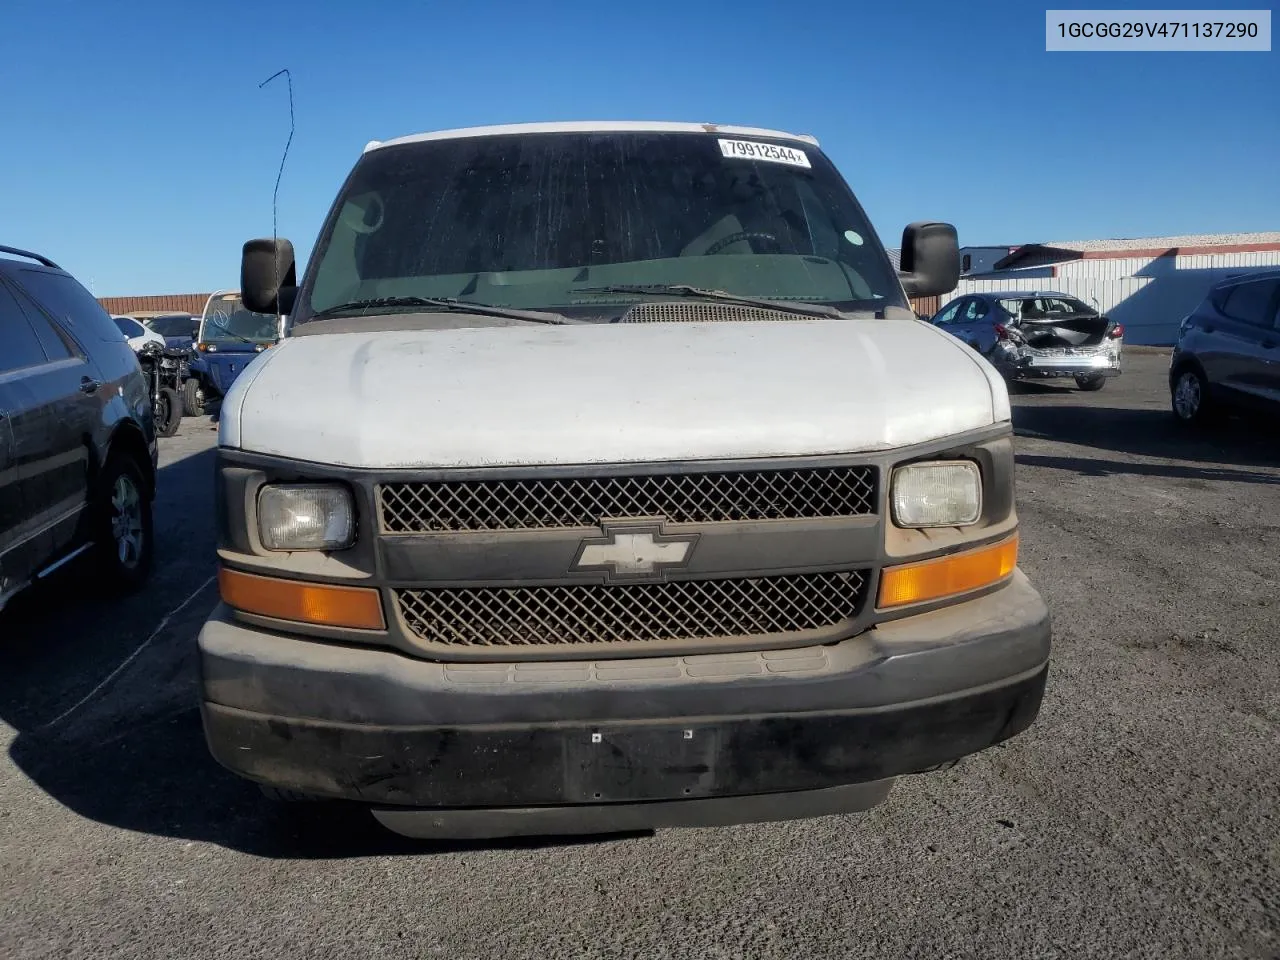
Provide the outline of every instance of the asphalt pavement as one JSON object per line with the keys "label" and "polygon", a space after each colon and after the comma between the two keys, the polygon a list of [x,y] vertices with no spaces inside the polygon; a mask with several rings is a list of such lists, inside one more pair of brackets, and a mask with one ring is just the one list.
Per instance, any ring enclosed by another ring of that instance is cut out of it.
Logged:
{"label": "asphalt pavement", "polygon": [[194,636],[215,600],[211,490],[214,431],[208,419],[185,420],[178,436],[162,442],[156,574],[146,591],[120,602],[96,594],[88,569],[76,567],[0,612],[0,958],[494,957],[895,957],[1280,957],[1280,429],[1262,421],[1237,422],[1207,436],[1188,436],[1170,421],[1164,356],[1133,352],[1124,375],[1093,395],[1057,386],[1027,388],[1014,397],[1023,566],[1053,609],[1056,647],[1043,712],[1028,733],[944,772],[899,781],[886,804],[864,815],[571,842],[435,845],[398,839],[351,808],[285,813],[211,762],[203,743],[196,706]]}

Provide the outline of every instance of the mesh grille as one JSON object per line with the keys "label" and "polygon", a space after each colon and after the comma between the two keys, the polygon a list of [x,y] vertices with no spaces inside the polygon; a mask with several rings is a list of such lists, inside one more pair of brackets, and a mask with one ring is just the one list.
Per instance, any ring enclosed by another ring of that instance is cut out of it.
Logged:
{"label": "mesh grille", "polygon": [[603,586],[582,584],[532,587],[399,590],[396,597],[403,620],[412,633],[430,644],[472,648],[601,645],[724,638],[789,633],[835,627],[854,618],[860,611],[867,578],[863,570],[787,576]]}
{"label": "mesh grille", "polygon": [[767,321],[792,321],[806,319],[804,315],[754,306],[706,303],[680,303],[659,302],[636,304],[619,319],[624,323]]}
{"label": "mesh grille", "polygon": [[379,497],[383,531],[390,533],[547,529],[597,526],[602,518],[663,517],[674,523],[705,523],[860,516],[876,512],[876,470],[871,465],[766,471],[565,479],[461,481],[387,484],[380,486]]}

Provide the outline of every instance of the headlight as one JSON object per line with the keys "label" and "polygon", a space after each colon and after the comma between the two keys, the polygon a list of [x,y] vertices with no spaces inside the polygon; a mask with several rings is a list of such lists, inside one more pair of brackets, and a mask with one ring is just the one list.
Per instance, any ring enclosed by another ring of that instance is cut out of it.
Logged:
{"label": "headlight", "polygon": [[976,464],[970,461],[938,461],[912,464],[895,469],[892,481],[892,506],[894,522],[901,527],[970,526],[980,518],[982,506],[982,488],[980,472]]}
{"label": "headlight", "polygon": [[350,492],[345,487],[337,485],[284,484],[262,486],[258,496],[258,525],[261,542],[266,549],[281,551],[310,550],[337,550],[352,546],[355,532],[354,506]]}

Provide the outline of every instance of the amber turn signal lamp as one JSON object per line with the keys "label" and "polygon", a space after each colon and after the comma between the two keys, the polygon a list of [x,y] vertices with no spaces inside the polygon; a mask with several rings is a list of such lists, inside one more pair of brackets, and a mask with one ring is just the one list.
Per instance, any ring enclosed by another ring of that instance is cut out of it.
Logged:
{"label": "amber turn signal lamp", "polygon": [[916,563],[885,568],[881,574],[878,607],[888,608],[940,599],[972,591],[998,582],[1011,574],[1017,565],[1018,539],[1016,534],[1007,539],[972,550]]}
{"label": "amber turn signal lamp", "polygon": [[218,570],[221,599],[232,608],[260,616],[326,626],[373,630],[385,630],[380,594],[375,589],[350,587],[294,581],[248,574],[223,567]]}

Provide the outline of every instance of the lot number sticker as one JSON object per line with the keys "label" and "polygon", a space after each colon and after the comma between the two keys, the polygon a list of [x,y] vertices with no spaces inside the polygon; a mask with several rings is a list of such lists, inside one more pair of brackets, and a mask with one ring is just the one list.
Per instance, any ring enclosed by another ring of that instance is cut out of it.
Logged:
{"label": "lot number sticker", "polygon": [[750,141],[719,139],[718,141],[722,154],[726,158],[742,158],[781,163],[806,168],[811,168],[810,160],[803,151],[794,148]]}

